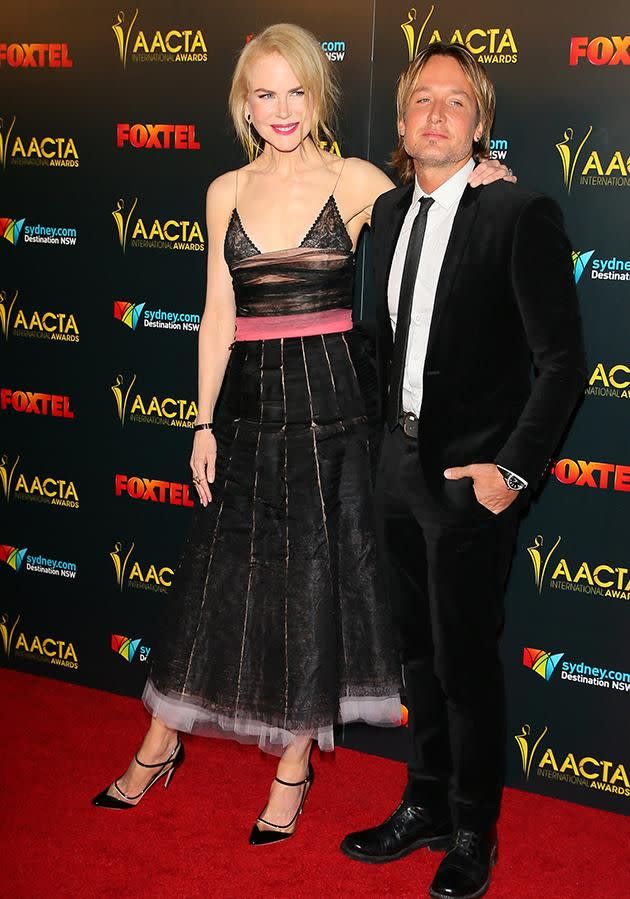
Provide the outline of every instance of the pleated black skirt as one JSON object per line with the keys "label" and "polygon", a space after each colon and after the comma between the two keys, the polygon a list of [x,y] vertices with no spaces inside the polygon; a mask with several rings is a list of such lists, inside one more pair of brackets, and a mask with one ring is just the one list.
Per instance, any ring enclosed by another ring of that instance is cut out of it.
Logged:
{"label": "pleated black skirt", "polygon": [[369,342],[357,331],[315,336],[240,342],[233,347],[215,420],[218,451],[212,504],[196,508],[166,609],[143,698],[150,712],[178,730],[233,737],[279,753],[295,736],[312,736],[323,749],[333,749],[333,724],[359,720],[386,726],[400,723],[399,674],[389,613],[378,582],[373,507],[373,484],[379,431],[375,366]]}

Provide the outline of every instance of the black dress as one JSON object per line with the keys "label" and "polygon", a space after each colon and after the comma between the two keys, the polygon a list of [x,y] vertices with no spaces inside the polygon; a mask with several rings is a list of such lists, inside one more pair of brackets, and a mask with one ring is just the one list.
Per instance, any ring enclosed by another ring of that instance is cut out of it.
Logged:
{"label": "black dress", "polygon": [[[372,501],[378,422],[375,363],[367,338],[355,330],[333,330],[335,322],[350,321],[354,262],[351,242],[332,194],[298,249],[261,253],[247,235],[235,208],[225,237],[225,257],[232,275],[237,308],[237,332],[215,416],[215,432],[218,448],[213,500],[207,507],[197,505],[167,606],[143,699],[150,712],[175,729],[257,742],[262,748],[279,753],[296,736],[311,735],[323,749],[333,749],[333,724],[357,720],[392,726],[400,723],[399,675],[389,614],[377,584],[375,536]],[[265,339],[239,339],[239,331],[250,336],[262,327]],[[308,336],[285,336],[305,331]]]}

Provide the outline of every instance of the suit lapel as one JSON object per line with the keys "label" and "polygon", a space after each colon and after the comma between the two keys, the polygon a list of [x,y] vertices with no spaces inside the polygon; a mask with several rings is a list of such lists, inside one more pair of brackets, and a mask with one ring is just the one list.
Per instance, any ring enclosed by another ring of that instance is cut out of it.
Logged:
{"label": "suit lapel", "polygon": [[387,293],[389,277],[395,249],[402,226],[412,198],[414,186],[413,182],[406,187],[401,189],[399,195],[393,205],[391,214],[389,218],[387,235],[384,242],[381,254],[380,276],[377,283],[377,290],[378,314],[381,328],[386,330],[391,339],[392,335],[388,308]]}
{"label": "suit lapel", "polygon": [[483,187],[473,189],[467,185],[462,196],[453,224],[439,278],[437,287],[427,350],[427,360],[440,325],[440,321],[449,298],[460,261],[469,239],[478,211],[478,200]]}

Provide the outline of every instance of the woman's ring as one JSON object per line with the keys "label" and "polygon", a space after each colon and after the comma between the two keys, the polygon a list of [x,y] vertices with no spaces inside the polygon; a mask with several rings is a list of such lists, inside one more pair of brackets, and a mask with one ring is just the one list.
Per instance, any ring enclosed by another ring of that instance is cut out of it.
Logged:
{"label": "woman's ring", "polygon": [[199,484],[201,483],[201,479],[196,475],[193,475],[192,479],[195,484]]}

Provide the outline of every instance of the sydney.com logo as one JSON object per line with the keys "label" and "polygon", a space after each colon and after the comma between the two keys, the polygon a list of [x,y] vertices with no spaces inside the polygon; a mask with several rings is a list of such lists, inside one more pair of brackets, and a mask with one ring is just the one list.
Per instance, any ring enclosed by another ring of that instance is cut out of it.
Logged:
{"label": "sydney.com logo", "polygon": [[198,313],[181,312],[159,308],[155,309],[146,309],[146,302],[136,303],[121,300],[113,302],[113,317],[135,332],[139,325],[144,328],[178,331],[198,332],[201,318]]}
{"label": "sydney.com logo", "polygon": [[586,251],[576,251],[572,253],[575,281],[579,282],[590,264],[590,280],[619,281],[630,281],[630,260],[613,257],[608,259],[595,257],[593,249]]}
{"label": "sydney.com logo", "polygon": [[565,659],[565,653],[553,653],[545,650],[526,647],[523,651],[523,665],[530,669],[545,681],[549,682],[558,669],[560,673],[560,679],[572,682],[606,688],[624,692],[630,691],[630,673],[598,666],[594,666],[581,661],[576,662]]}

